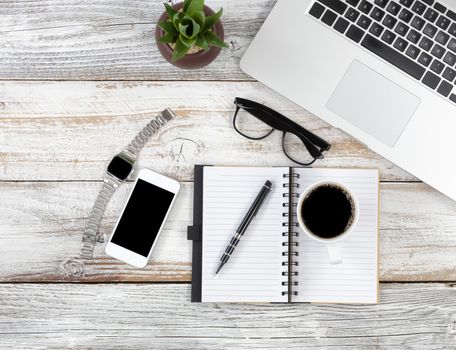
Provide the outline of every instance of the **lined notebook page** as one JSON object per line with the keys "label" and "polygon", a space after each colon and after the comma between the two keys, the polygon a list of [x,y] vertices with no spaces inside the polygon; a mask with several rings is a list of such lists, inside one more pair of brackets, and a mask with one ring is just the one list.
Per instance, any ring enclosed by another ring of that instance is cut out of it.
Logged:
{"label": "lined notebook page", "polygon": [[340,252],[343,260],[341,264],[335,265],[329,264],[326,247],[321,243],[311,239],[299,229],[298,246],[299,257],[295,257],[300,265],[294,268],[299,272],[296,278],[299,284],[295,287],[298,292],[298,296],[294,297],[294,301],[303,302],[378,303],[378,297],[378,170],[366,170],[295,168],[294,172],[300,174],[300,179],[296,181],[300,184],[299,193],[315,182],[326,180],[340,182],[350,188],[358,200],[360,211],[359,220],[354,230],[340,242]]}
{"label": "lined notebook page", "polygon": [[[287,297],[281,295],[284,288],[281,284],[284,278],[281,274],[284,270],[282,253],[286,247],[282,247],[283,215],[283,183],[289,180],[283,178],[283,174],[288,172],[288,168],[256,168],[204,167],[203,201],[203,243],[202,266],[202,302],[274,302],[287,301]],[[225,249],[266,180],[270,180],[272,184],[272,191],[266,199],[258,214],[254,218],[228,262],[217,276],[214,276],[220,260]]]}

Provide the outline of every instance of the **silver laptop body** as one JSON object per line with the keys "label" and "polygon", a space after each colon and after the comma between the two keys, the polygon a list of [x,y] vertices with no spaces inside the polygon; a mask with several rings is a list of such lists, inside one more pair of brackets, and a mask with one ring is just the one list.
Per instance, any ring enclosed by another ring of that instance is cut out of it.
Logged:
{"label": "silver laptop body", "polygon": [[355,137],[368,147],[456,201],[456,3],[452,11],[450,1],[413,0],[279,0],[240,62],[242,70],[337,128],[341,129]]}

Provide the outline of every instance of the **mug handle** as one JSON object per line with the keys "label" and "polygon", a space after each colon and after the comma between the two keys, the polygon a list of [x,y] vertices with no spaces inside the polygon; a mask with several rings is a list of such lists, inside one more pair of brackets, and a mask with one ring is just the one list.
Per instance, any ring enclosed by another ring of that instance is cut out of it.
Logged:
{"label": "mug handle", "polygon": [[341,258],[339,245],[335,244],[331,244],[327,245],[328,256],[330,264],[336,265],[334,264],[339,264],[342,262],[342,258]]}

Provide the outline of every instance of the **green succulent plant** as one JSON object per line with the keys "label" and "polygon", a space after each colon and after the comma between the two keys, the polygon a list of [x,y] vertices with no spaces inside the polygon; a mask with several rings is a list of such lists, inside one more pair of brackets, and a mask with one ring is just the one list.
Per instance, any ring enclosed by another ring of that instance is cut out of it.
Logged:
{"label": "green succulent plant", "polygon": [[223,9],[210,16],[206,16],[204,10],[204,0],[184,0],[183,8],[180,10],[176,10],[167,3],[164,4],[169,19],[157,23],[165,33],[158,41],[170,44],[175,44],[172,59],[174,62],[184,57],[191,48],[195,46],[207,51],[211,46],[220,47],[227,47],[227,44],[222,41],[215,33],[212,29],[219,20],[223,13]]}

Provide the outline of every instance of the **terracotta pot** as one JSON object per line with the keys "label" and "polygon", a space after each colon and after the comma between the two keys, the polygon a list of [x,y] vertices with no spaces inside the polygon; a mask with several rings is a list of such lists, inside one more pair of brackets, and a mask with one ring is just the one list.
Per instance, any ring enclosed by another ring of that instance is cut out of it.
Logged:
{"label": "terracotta pot", "polygon": [[[160,52],[165,59],[172,64],[180,68],[187,69],[196,69],[204,67],[211,63],[219,54],[222,48],[216,47],[211,47],[206,51],[202,50],[193,54],[188,54],[175,62],[172,61],[172,57],[173,49],[166,43],[159,42],[159,39],[164,35],[164,31],[157,24],[155,32],[155,39]],[[213,28],[214,33],[222,40],[224,40],[224,30],[221,21],[218,21]],[[206,16],[214,15],[214,11],[205,5],[204,10]],[[164,21],[168,19],[168,15],[166,11],[160,16],[159,21]],[[174,10],[178,10],[183,7],[183,2],[173,5]]]}

